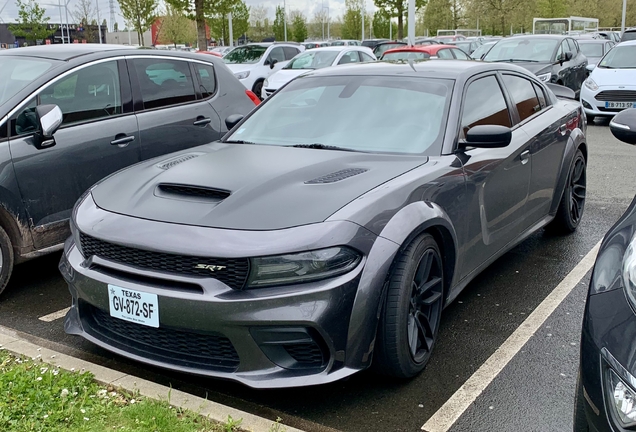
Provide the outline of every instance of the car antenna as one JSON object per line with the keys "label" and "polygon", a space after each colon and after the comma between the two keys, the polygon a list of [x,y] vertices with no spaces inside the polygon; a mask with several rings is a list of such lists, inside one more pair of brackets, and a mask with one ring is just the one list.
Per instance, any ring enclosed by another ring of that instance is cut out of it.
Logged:
{"label": "car antenna", "polygon": [[416,68],[415,70],[413,59],[407,59],[408,63],[412,69],[413,71],[417,72]]}

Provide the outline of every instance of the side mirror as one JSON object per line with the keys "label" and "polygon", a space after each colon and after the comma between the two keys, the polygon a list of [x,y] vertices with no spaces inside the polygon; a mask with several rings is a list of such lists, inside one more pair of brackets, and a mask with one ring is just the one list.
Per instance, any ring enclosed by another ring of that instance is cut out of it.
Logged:
{"label": "side mirror", "polygon": [[273,59],[269,64],[270,64],[270,69],[273,69],[278,62],[278,60],[277,59]]}
{"label": "side mirror", "polygon": [[63,118],[63,114],[60,108],[56,105],[52,104],[53,105],[41,105],[36,107],[36,115],[41,131],[35,134],[35,144],[36,148],[41,149],[53,146],[55,143],[53,136],[62,124]]}
{"label": "side mirror", "polygon": [[566,52],[565,55],[565,61],[570,61],[573,57],[573,53],[571,52]]}
{"label": "side mirror", "polygon": [[504,126],[494,125],[480,125],[470,128],[467,133],[465,141],[462,143],[464,147],[489,148],[500,148],[508,146],[510,144],[512,137],[512,132],[510,128]]}
{"label": "side mirror", "polygon": [[586,70],[589,72],[591,72],[595,69],[596,65],[594,64],[589,64],[586,66]]}
{"label": "side mirror", "polygon": [[619,140],[628,144],[636,145],[636,109],[630,108],[620,112],[610,121],[609,125],[611,133]]}
{"label": "side mirror", "polygon": [[228,129],[229,130],[233,129],[244,117],[243,115],[239,114],[235,114],[228,116],[225,121],[226,125]]}

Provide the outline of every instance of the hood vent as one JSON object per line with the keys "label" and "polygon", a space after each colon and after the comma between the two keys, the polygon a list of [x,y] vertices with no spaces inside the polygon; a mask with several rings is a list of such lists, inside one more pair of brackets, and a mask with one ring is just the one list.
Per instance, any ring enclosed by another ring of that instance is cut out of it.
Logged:
{"label": "hood vent", "polygon": [[181,163],[200,156],[205,153],[186,153],[188,154],[183,154],[163,161],[156,165],[157,167],[162,169],[167,170]]}
{"label": "hood vent", "polygon": [[305,184],[322,184],[333,183],[338,182],[343,180],[363,173],[369,170],[368,169],[358,168],[351,168],[334,172],[305,182]]}
{"label": "hood vent", "polygon": [[221,201],[229,197],[231,193],[225,190],[195,186],[174,184],[160,184],[157,189],[159,191],[158,195],[173,198],[195,198],[212,201]]}

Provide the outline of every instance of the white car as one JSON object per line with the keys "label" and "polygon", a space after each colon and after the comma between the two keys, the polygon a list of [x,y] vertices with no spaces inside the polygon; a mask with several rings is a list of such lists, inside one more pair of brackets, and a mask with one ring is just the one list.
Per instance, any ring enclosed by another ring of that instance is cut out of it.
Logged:
{"label": "white car", "polygon": [[593,121],[596,116],[613,116],[623,109],[636,107],[636,41],[621,42],[610,50],[599,62],[596,67],[588,66],[592,70],[581,89],[580,99],[588,120]]}
{"label": "white car", "polygon": [[261,95],[262,100],[266,98],[293,79],[308,71],[338,65],[375,61],[377,59],[370,48],[361,46],[332,46],[328,47],[315,48],[304,52],[298,55],[293,59],[283,68],[269,77],[264,83]]}
{"label": "white car", "polygon": [[331,42],[331,46],[361,46],[361,42],[357,40],[336,40]]}
{"label": "white car", "polygon": [[244,45],[237,47],[225,55],[223,59],[227,66],[247,89],[252,91],[259,96],[262,92],[263,83],[269,76],[278,71],[288,63],[294,57],[305,50],[304,46],[296,43],[288,42],[281,43],[276,42],[272,43],[256,43]]}

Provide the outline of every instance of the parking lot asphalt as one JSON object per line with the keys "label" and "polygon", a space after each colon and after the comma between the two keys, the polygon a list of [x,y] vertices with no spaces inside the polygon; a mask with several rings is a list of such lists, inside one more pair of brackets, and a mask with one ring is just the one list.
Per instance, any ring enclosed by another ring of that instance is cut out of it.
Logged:
{"label": "parking lot asphalt", "polygon": [[[167,372],[130,362],[95,347],[79,338],[64,335],[62,318],[44,322],[38,318],[69,307],[70,295],[57,270],[58,253],[18,266],[10,285],[0,298],[0,323],[45,346],[211,399],[218,402],[274,419],[279,416],[289,424],[309,431],[418,431],[506,340],[594,246],[628,206],[636,191],[636,148],[620,143],[611,136],[605,119],[588,128],[589,153],[587,202],[584,217],[578,231],[567,237],[555,237],[540,231],[498,260],[472,282],[453,304],[444,311],[438,344],[430,363],[421,375],[411,381],[401,381],[378,376],[371,372],[360,373],[347,380],[319,387],[281,390],[254,390],[237,384]],[[589,271],[548,319],[450,428],[452,432],[469,431],[571,431],[573,398],[578,362],[580,329]]]}

